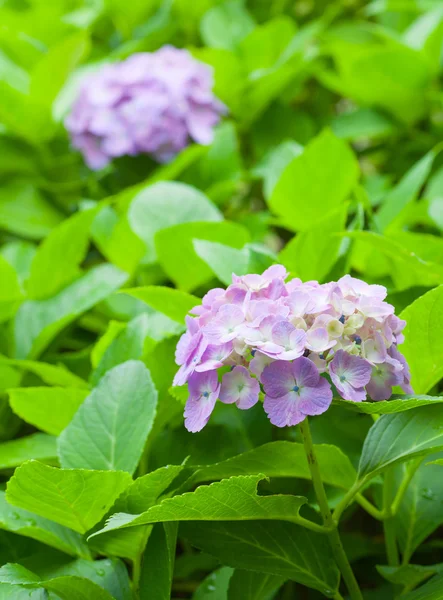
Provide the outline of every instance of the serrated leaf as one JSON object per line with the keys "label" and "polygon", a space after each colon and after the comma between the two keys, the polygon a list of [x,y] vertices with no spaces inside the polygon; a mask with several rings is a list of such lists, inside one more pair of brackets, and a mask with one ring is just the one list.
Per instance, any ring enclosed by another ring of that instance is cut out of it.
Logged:
{"label": "serrated leaf", "polygon": [[126,273],[109,264],[103,264],[92,269],[73,283],[65,288],[55,296],[45,300],[28,300],[21,305],[15,317],[14,326],[15,354],[16,358],[34,358],[40,354],[61,330],[81,314],[85,312],[104,299],[124,283],[128,277]]}
{"label": "serrated leaf", "polygon": [[0,492],[0,528],[39,541],[69,555],[78,556],[89,558],[90,554],[86,543],[78,533],[68,528],[28,511],[10,505],[6,500],[4,492]]}
{"label": "serrated leaf", "polygon": [[424,456],[443,449],[443,410],[439,404],[435,406],[424,406],[401,413],[384,415],[378,419],[370,429],[363,446],[359,467],[359,478],[368,479],[390,466],[419,456]]}
{"label": "serrated leaf", "polygon": [[12,505],[17,506],[72,529],[80,533],[84,533],[93,527],[106,513],[123,490],[128,486],[131,481],[129,474],[121,471],[91,471],[80,469],[60,469],[44,465],[36,461],[29,461],[17,469],[7,485],[7,499]]}
{"label": "serrated leaf", "polygon": [[[57,435],[69,424],[78,409],[88,394],[88,390],[79,388],[45,387],[32,387],[8,389],[9,399],[10,404],[13,410],[19,417],[43,431],[50,434]],[[27,458],[42,458],[37,456]]]}
{"label": "serrated leaf", "polygon": [[275,521],[256,521],[252,523],[240,522],[213,522],[208,523],[198,522],[180,524],[180,533],[193,545],[217,558],[225,565],[250,571],[274,575],[293,580],[312,588],[319,590],[328,596],[333,596],[338,586],[339,576],[326,536],[316,534],[294,524]]}
{"label": "serrated leaf", "polygon": [[28,436],[4,442],[0,444],[0,469],[7,469],[19,466],[24,462],[31,459],[35,459],[52,462],[56,462],[57,458],[57,442],[56,437],[42,433],[35,433]]}
{"label": "serrated leaf", "polygon": [[371,401],[359,402],[347,401],[340,398],[333,401],[335,405],[344,407],[355,412],[366,414],[392,414],[406,411],[423,406],[442,403],[443,396],[425,396],[427,395],[417,396],[406,395],[403,397],[392,397],[392,399],[384,401]]}
{"label": "serrated leaf", "polygon": [[[215,520],[228,521],[237,520],[282,519],[297,523],[299,508],[308,501],[304,497],[284,495],[272,496],[257,496],[257,486],[263,475],[233,477],[212,484],[208,486],[200,486],[195,491],[163,500],[160,504],[152,507],[140,515],[134,515],[123,513],[117,513],[110,518],[103,529],[92,536],[111,530],[160,522],[198,520]],[[225,501],[229,497],[229,504]]]}
{"label": "serrated leaf", "polygon": [[58,446],[61,465],[66,468],[83,468],[127,471],[132,474],[135,470],[139,461],[147,438],[153,424],[157,403],[157,392],[153,384],[149,371],[142,362],[130,360],[117,366],[106,373],[97,386],[85,400],[68,426],[59,437]]}
{"label": "serrated leaf", "polygon": [[145,287],[125,289],[122,293],[127,294],[145,302],[150,307],[166,315],[170,318],[179,323],[185,323],[185,317],[189,312],[193,308],[201,303],[201,299],[185,292],[164,286],[147,286]]}
{"label": "serrated leaf", "polygon": [[81,388],[88,389],[88,383],[76,375],[70,372],[67,368],[62,365],[55,365],[47,363],[27,360],[10,359],[0,355],[0,365],[6,365],[24,370],[29,371],[36,375],[48,385]]}

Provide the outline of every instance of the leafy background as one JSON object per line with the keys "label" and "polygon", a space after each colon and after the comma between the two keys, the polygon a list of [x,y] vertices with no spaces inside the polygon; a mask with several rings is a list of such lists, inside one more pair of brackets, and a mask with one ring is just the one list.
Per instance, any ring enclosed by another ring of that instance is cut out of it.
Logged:
{"label": "leafy background", "polygon": [[[295,276],[327,282],[349,272],[368,281],[387,285],[389,300],[408,321],[403,351],[410,365],[415,393],[433,395],[360,407],[341,401],[311,423],[331,506],[336,506],[356,479],[378,506],[385,470],[396,487],[407,475],[411,481],[391,520],[404,564],[388,566],[383,545],[383,527],[356,504],[343,514],[342,537],[365,598],[390,599],[402,589],[406,600],[441,599],[443,499],[442,477],[443,417],[439,394],[443,368],[443,96],[441,88],[443,9],[440,0],[316,0],[130,0],[0,0],[0,468],[0,598],[131,600],[162,599],[227,600],[312,599],[335,595],[339,579],[324,537],[300,527],[298,512],[315,520],[317,508],[297,431],[272,429],[259,406],[245,413],[220,404],[203,432],[192,436],[183,428],[183,395],[170,388],[175,369],[174,348],[187,312],[210,287],[230,282],[231,273],[260,272],[277,260]],[[190,146],[165,167],[144,156],[116,160],[100,173],[92,173],[70,146],[63,123],[84,74],[135,52],[155,50],[167,43],[189,48],[195,57],[214,66],[216,95],[230,108],[210,147]]]}

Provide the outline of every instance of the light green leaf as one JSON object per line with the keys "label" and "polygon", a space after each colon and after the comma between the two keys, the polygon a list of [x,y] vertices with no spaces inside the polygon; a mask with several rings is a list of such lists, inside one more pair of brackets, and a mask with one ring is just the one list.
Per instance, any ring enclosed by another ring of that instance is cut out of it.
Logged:
{"label": "light green leaf", "polygon": [[307,230],[340,206],[349,195],[358,178],[358,164],[352,152],[344,141],[337,138],[330,131],[325,130],[311,142],[307,146],[302,154],[296,157],[288,164],[275,187],[269,200],[269,206],[275,213],[281,217],[285,226],[292,230],[299,231]]}
{"label": "light green leaf", "polygon": [[228,0],[222,4],[215,6],[205,13],[201,21],[200,30],[205,45],[216,48],[234,50],[238,45],[254,28],[254,21],[245,8],[243,0]]}
{"label": "light green leaf", "polygon": [[55,578],[41,584],[47,591],[54,592],[60,598],[63,600],[90,600],[94,597],[94,600],[113,600],[113,597],[101,587],[92,581],[84,578],[73,576],[67,576],[63,577]]}
{"label": "light green leaf", "polygon": [[89,385],[83,379],[72,373],[62,365],[53,365],[48,363],[26,360],[11,359],[0,356],[0,365],[6,365],[26,371],[29,371],[37,376],[48,385],[68,387],[84,388],[87,389]]}
{"label": "light green leaf", "polygon": [[339,581],[339,576],[326,536],[316,534],[296,525],[279,521],[256,521],[252,523],[240,522],[231,523],[214,521],[209,523],[198,522],[181,524],[180,533],[193,545],[217,558],[225,565],[232,567],[260,573],[261,575],[265,573],[296,581],[302,584],[319,590],[327,596],[333,597]]}
{"label": "light green leaf", "polygon": [[253,174],[264,179],[264,192],[265,198],[269,199],[277,183],[286,167],[292,160],[303,152],[303,146],[291,140],[287,140],[268,152],[254,169]]}
{"label": "light green leaf", "polygon": [[223,217],[219,210],[215,207],[203,193],[193,187],[177,182],[159,182],[149,186],[137,194],[131,202],[128,213],[129,222],[133,230],[145,243],[148,250],[148,256],[151,260],[155,260],[155,249],[153,241],[156,233],[173,225],[198,221],[221,221]]}
{"label": "light green leaf", "polygon": [[83,260],[87,252],[89,240],[89,231],[96,212],[95,208],[75,214],[52,230],[39,247],[32,262],[30,276],[27,283],[27,290],[29,298],[38,300],[50,297],[57,293],[61,288],[75,279],[80,273],[79,265]]}
{"label": "light green leaf", "polygon": [[20,303],[22,297],[22,293],[18,275],[13,267],[4,257],[0,255],[0,280],[2,284],[0,290],[0,323],[7,320],[14,315]]}
{"label": "light green leaf", "polygon": [[441,308],[443,300],[443,285],[428,292],[416,300],[401,313],[400,318],[406,320],[407,324],[405,330],[405,342],[400,347],[409,365],[411,372],[411,384],[417,393],[426,393],[443,377],[443,312]]}
{"label": "light green leaf", "polygon": [[[233,476],[262,473],[269,477],[297,477],[305,479],[312,479],[302,444],[286,441],[277,441],[265,444],[221,462],[206,466],[196,467],[196,471],[185,485],[194,485],[202,482],[227,478]],[[326,444],[314,445],[323,481],[328,484],[341,488],[348,489],[352,486],[356,478],[356,472],[349,459],[338,447]]]}
{"label": "light green leaf", "polygon": [[[88,390],[79,388],[43,387],[27,387],[23,388],[8,389],[9,399],[13,411],[25,421],[50,434],[57,435],[69,424],[72,418],[88,394]],[[31,458],[41,458],[38,455]]]}
{"label": "light green leaf", "polygon": [[27,584],[34,584],[40,582],[41,578],[37,575],[31,571],[19,564],[8,563],[0,567],[0,583],[9,583],[14,585]]}
{"label": "light green leaf", "polygon": [[346,222],[348,206],[344,203],[339,209],[334,211],[325,219],[320,219],[318,223],[294,237],[279,254],[279,261],[290,270],[292,275],[306,281],[313,280],[324,281],[337,259],[343,239],[333,234],[344,231]]}
{"label": "light green leaf", "polygon": [[56,461],[57,454],[56,437],[42,433],[35,433],[28,436],[1,443],[0,446],[0,469],[7,469],[15,467],[30,459],[36,459],[51,462]]}
{"label": "light green leaf", "polygon": [[170,318],[179,323],[185,323],[185,317],[189,312],[193,308],[201,303],[201,299],[185,292],[171,288],[162,286],[148,286],[144,287],[126,289],[121,292],[130,295],[141,300],[154,309],[166,315]]}
{"label": "light green leaf", "polygon": [[46,600],[47,594],[45,590],[41,589],[34,590],[30,591],[31,590],[21,587],[8,584],[0,584],[0,600]]}
{"label": "light green leaf", "polygon": [[144,554],[140,582],[140,600],[151,600],[151,598],[156,598],[156,600],[169,600],[171,596],[176,549],[177,529],[178,527],[176,523],[159,523],[154,526],[150,535],[148,541]]}
{"label": "light green leaf", "polygon": [[285,578],[265,573],[254,573],[250,571],[244,571],[236,569],[230,579],[227,600],[272,600],[279,588],[283,585]]}
{"label": "light green leaf", "polygon": [[198,587],[192,597],[192,600],[227,600],[227,596],[230,580],[234,571],[231,567],[221,567],[207,576]]}
{"label": "light green leaf", "polygon": [[443,564],[429,565],[424,566],[412,564],[405,564],[398,567],[383,565],[377,565],[378,572],[388,581],[397,585],[407,586],[408,589],[414,588],[421,583],[428,579],[432,576],[443,571]]}
{"label": "light green leaf", "polygon": [[373,402],[372,401],[356,402],[339,399],[333,400],[337,406],[341,406],[353,411],[365,414],[380,414],[378,415],[397,413],[406,411],[423,406],[441,403],[443,402],[443,396],[409,396],[405,395],[400,397],[393,397],[389,400]]}
{"label": "light green leaf", "polygon": [[80,533],[84,533],[93,527],[103,517],[113,504],[115,500],[131,481],[130,477],[127,473],[119,471],[91,471],[80,469],[60,469],[44,465],[36,461],[29,461],[18,468],[8,483],[6,495],[9,503],[34,513]]}
{"label": "light green leaf", "polygon": [[0,227],[14,234],[33,239],[40,239],[46,236],[62,219],[62,215],[50,204],[41,195],[32,185],[22,181],[11,181],[11,183],[3,184],[0,193]]}
{"label": "light green leaf", "polygon": [[[114,514],[107,522],[104,528],[92,536],[111,530],[161,522],[199,520],[236,521],[268,519],[273,520],[286,520],[292,522],[299,522],[298,512],[301,506],[307,502],[306,498],[298,496],[281,495],[275,496],[258,496],[257,491],[257,486],[263,475],[233,477],[212,484],[208,486],[200,486],[195,491],[163,500],[160,504],[152,507],[140,515],[121,513]],[[229,497],[229,503],[225,502]]]}
{"label": "light green leaf", "polygon": [[0,250],[0,253],[12,267],[13,267],[17,274],[21,285],[23,286],[30,273],[30,267],[37,248],[33,243],[22,241],[14,241],[3,245]]}
{"label": "light green leaf", "polygon": [[80,315],[85,312],[104,299],[127,280],[127,274],[108,263],[96,267],[87,272],[83,276],[51,298],[44,300],[31,300],[23,303],[16,315],[14,323],[15,352],[17,358],[36,357],[41,353],[60,331]]}
{"label": "light green leaf", "polygon": [[332,120],[331,127],[336,136],[343,139],[351,141],[368,138],[373,139],[390,135],[395,131],[395,124],[389,117],[376,110],[369,108],[358,108],[351,112],[347,112],[339,115]]}
{"label": "light green leaf", "polygon": [[132,474],[135,470],[139,461],[148,435],[152,427],[157,405],[157,392],[153,384],[149,371],[142,362],[131,360],[117,366],[107,372],[81,406],[71,422],[59,437],[59,452],[61,465],[66,468],[83,468],[126,471]]}
{"label": "light green leaf", "polygon": [[232,284],[232,275],[245,275],[248,273],[249,257],[249,252],[248,248],[237,249],[220,243],[195,239],[193,243],[196,253],[211,269],[220,281],[226,285]]}
{"label": "light green leaf", "polygon": [[369,479],[381,471],[395,464],[420,456],[424,456],[443,449],[443,412],[439,404],[435,406],[424,406],[396,414],[384,415],[377,420],[371,428],[365,440],[359,466],[359,478]]}
{"label": "light green leaf", "polygon": [[0,528],[36,540],[63,552],[70,555],[89,558],[90,554],[86,543],[78,533],[33,513],[11,506],[6,500],[4,492],[0,492]]}
{"label": "light green leaf", "polygon": [[223,243],[238,249],[242,248],[249,240],[249,234],[246,229],[235,223],[225,221],[221,223],[192,223],[177,225],[161,231],[156,235],[155,242],[159,261],[165,272],[178,287],[185,291],[190,291],[210,280],[212,276],[212,271],[200,257],[196,254],[193,244],[194,239]]}

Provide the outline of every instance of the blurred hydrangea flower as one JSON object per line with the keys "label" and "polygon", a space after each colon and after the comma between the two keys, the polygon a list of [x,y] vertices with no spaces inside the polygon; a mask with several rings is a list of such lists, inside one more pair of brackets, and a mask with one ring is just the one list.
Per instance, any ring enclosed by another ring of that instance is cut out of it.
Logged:
{"label": "blurred hydrangea flower", "polygon": [[213,94],[213,73],[211,67],[194,59],[188,51],[167,46],[153,53],[137,53],[119,63],[109,64],[86,78],[66,122],[66,126],[71,136],[73,145],[82,152],[87,163],[93,169],[103,168],[115,157],[148,153],[160,162],[167,162],[188,145],[191,139],[206,146],[212,142],[214,128],[227,109]]}
{"label": "blurred hydrangea flower", "polygon": [[313,281],[303,283],[299,278],[286,282],[287,273],[283,266],[274,264],[261,275],[233,276],[233,283],[226,289],[216,288],[209,292],[186,319],[187,329],[177,345],[176,361],[180,368],[174,380],[174,386],[188,383],[189,399],[185,407],[186,427],[191,431],[199,431],[205,426],[218,399],[225,403],[234,403],[241,409],[248,409],[257,403],[261,388],[264,393],[264,409],[272,423],[280,427],[295,425],[309,415],[319,415],[327,410],[333,398],[332,385],[344,399],[360,402],[368,396],[375,401],[389,399],[393,386],[399,385],[407,393],[412,393],[409,369],[405,359],[397,347],[404,339],[402,332],[406,323],[394,315],[394,307],[384,301],[387,292],[383,286],[371,285],[347,275],[338,281],[323,284]]}

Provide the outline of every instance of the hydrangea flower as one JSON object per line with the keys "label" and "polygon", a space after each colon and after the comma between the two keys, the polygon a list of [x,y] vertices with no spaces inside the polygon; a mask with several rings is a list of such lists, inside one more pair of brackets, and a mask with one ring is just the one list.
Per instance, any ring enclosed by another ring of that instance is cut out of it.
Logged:
{"label": "hydrangea flower", "polygon": [[280,427],[296,425],[308,415],[317,415],[326,411],[332,401],[333,387],[342,398],[359,402],[370,398],[375,401],[389,399],[393,386],[400,386],[407,393],[412,393],[409,368],[397,346],[403,342],[404,321],[395,316],[393,307],[385,302],[386,290],[383,286],[371,285],[347,275],[336,282],[321,284],[314,281],[302,282],[299,278],[286,282],[287,274],[283,266],[274,264],[261,275],[233,276],[232,283],[227,289],[217,288],[209,291],[186,319],[187,329],[177,345],[176,361],[179,366],[173,385],[188,383],[189,395],[185,410],[185,425],[191,431],[198,431],[206,424],[217,400],[245,409],[252,408],[258,401],[261,390],[264,395],[264,410],[273,424]]}
{"label": "hydrangea flower", "polygon": [[213,73],[211,67],[194,59],[188,51],[165,46],[158,51],[151,53],[136,53],[120,63],[108,64],[86,78],[65,124],[71,136],[73,145],[81,151],[88,165],[93,169],[101,169],[115,157],[147,153],[160,162],[167,162],[188,145],[191,139],[203,145],[209,145],[213,139],[213,131],[221,116],[226,113],[226,108],[213,94]]}

